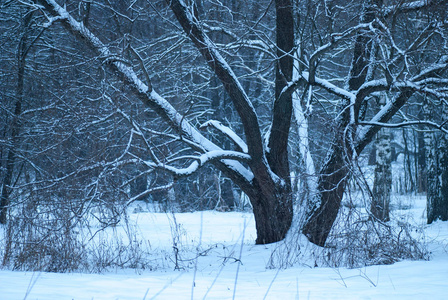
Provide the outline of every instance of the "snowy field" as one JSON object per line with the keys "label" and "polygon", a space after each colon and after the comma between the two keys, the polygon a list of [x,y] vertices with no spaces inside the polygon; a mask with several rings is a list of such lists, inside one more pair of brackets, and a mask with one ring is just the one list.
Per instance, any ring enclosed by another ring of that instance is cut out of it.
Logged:
{"label": "snowy field", "polygon": [[[424,227],[428,249],[432,252],[430,261],[403,261],[390,265],[372,266],[359,269],[313,267],[313,263],[305,261],[296,266],[284,270],[267,268],[272,251],[277,245],[254,245],[255,235],[254,221],[251,213],[213,211],[177,214],[151,213],[133,208],[129,221],[154,254],[154,270],[115,269],[102,274],[83,274],[73,273],[65,274],[0,270],[0,300],[30,299],[96,299],[264,299],[448,299],[448,222],[440,222],[427,226],[424,221],[425,198],[412,196],[394,198],[397,209],[392,213],[406,216],[417,225]],[[174,270],[175,263],[173,241],[178,245],[178,269]]]}

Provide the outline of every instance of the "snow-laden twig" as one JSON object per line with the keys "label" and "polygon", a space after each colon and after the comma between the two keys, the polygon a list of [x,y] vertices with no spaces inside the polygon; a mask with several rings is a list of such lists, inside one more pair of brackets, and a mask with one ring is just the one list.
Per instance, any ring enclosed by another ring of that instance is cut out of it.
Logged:
{"label": "snow-laden twig", "polygon": [[168,190],[174,187],[174,182],[172,182],[166,185],[153,187],[154,188],[147,189],[141,193],[135,196],[130,198],[126,203],[125,207],[129,206],[129,205],[137,200],[141,199],[141,198],[151,194],[159,192]]}
{"label": "snow-laden twig", "polygon": [[409,12],[418,10],[424,8],[441,5],[447,2],[447,0],[419,0],[415,1],[409,2],[404,1],[400,1],[400,5],[391,5],[383,8],[382,11],[383,11],[382,15],[386,18],[396,14]]}

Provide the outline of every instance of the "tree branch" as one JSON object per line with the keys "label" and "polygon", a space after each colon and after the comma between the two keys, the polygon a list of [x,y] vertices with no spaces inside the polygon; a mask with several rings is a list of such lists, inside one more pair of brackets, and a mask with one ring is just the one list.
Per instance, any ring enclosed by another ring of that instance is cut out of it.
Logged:
{"label": "tree branch", "polygon": [[[130,85],[138,99],[162,117],[167,124],[175,130],[187,137],[198,146],[194,149],[200,152],[215,151],[223,150],[207,139],[195,128],[165,99],[139,79],[137,75],[132,68],[120,61],[114,60],[109,63],[117,72],[121,74]],[[107,58],[115,56],[103,42],[81,23],[77,21],[63,8],[55,0],[34,0],[40,3],[53,15],[60,18],[64,25],[71,31],[81,38],[91,47],[99,53],[100,57]],[[241,184],[249,184],[253,177],[252,172],[234,160],[217,161],[217,166],[228,175],[232,177]]]}
{"label": "tree branch", "polygon": [[444,128],[443,129],[443,124],[439,124],[429,121],[410,121],[406,122],[398,123],[391,124],[393,123],[372,122],[358,122],[359,125],[377,126],[391,128],[399,128],[408,126],[423,125],[424,125],[438,129],[447,134],[448,134],[448,130]]}
{"label": "tree branch", "polygon": [[242,152],[246,153],[248,152],[248,148],[246,144],[233,130],[228,127],[223,125],[221,122],[214,120],[209,120],[201,125],[199,128],[204,129],[210,126],[215,128],[228,137],[240,148]]}

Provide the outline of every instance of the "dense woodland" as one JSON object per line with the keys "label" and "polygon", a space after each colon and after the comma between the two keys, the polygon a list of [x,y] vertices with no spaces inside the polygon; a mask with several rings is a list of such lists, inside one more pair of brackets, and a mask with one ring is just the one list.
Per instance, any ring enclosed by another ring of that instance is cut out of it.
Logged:
{"label": "dense woodland", "polygon": [[[390,218],[390,199],[392,192],[427,194],[427,222],[448,219],[448,0],[367,0],[363,1],[315,0],[238,1],[232,0],[82,0],[0,0],[0,222],[7,233],[1,259],[4,266],[15,268],[38,268],[39,255],[70,255],[56,247],[63,245],[79,246],[76,229],[93,219],[106,228],[124,221],[127,206],[137,201],[155,203],[163,211],[230,210],[252,210],[255,218],[258,245],[279,242],[292,233],[303,233],[313,244],[334,248],[339,232],[336,223],[343,207],[350,207],[354,193],[362,199],[369,218],[363,220],[363,231],[374,226],[382,244]],[[62,266],[55,264],[55,271],[77,269],[69,264]],[[391,164],[399,165],[400,174],[394,177]]]}

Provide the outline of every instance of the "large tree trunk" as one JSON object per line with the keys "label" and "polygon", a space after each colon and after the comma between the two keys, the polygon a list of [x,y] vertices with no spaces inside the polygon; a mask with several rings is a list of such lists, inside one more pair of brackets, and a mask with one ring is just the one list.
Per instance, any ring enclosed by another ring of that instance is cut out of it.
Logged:
{"label": "large tree trunk", "polygon": [[[276,13],[276,36],[278,61],[276,67],[275,94],[272,125],[268,143],[267,152],[261,133],[258,117],[250,99],[242,87],[238,79],[218,52],[213,48],[213,43],[197,23],[198,16],[191,15],[185,4],[180,1],[167,1],[183,28],[223,85],[240,117],[244,131],[248,148],[248,154],[252,157],[248,164],[254,176],[252,184],[239,186],[248,195],[253,207],[257,231],[257,244],[263,244],[277,242],[283,239],[290,228],[293,216],[292,201],[292,192],[290,178],[288,154],[288,141],[292,112],[292,98],[290,94],[285,95],[281,92],[292,78],[293,66],[292,50],[294,45],[293,8],[291,0],[279,0],[275,1]],[[234,178],[228,176],[235,182]]]}
{"label": "large tree trunk", "polygon": [[371,212],[374,217],[381,221],[386,222],[390,220],[389,213],[390,199],[392,179],[391,164],[391,148],[390,129],[384,128],[377,133],[377,137],[375,145],[376,149],[376,163],[373,190],[373,197],[371,205]]}
{"label": "large tree trunk", "polygon": [[256,183],[253,192],[248,195],[252,205],[255,219],[257,234],[256,244],[266,244],[280,241],[285,238],[286,235],[291,226],[293,217],[292,194],[287,192],[284,186],[280,185],[272,186],[273,188],[268,194],[265,188],[258,187]]}

